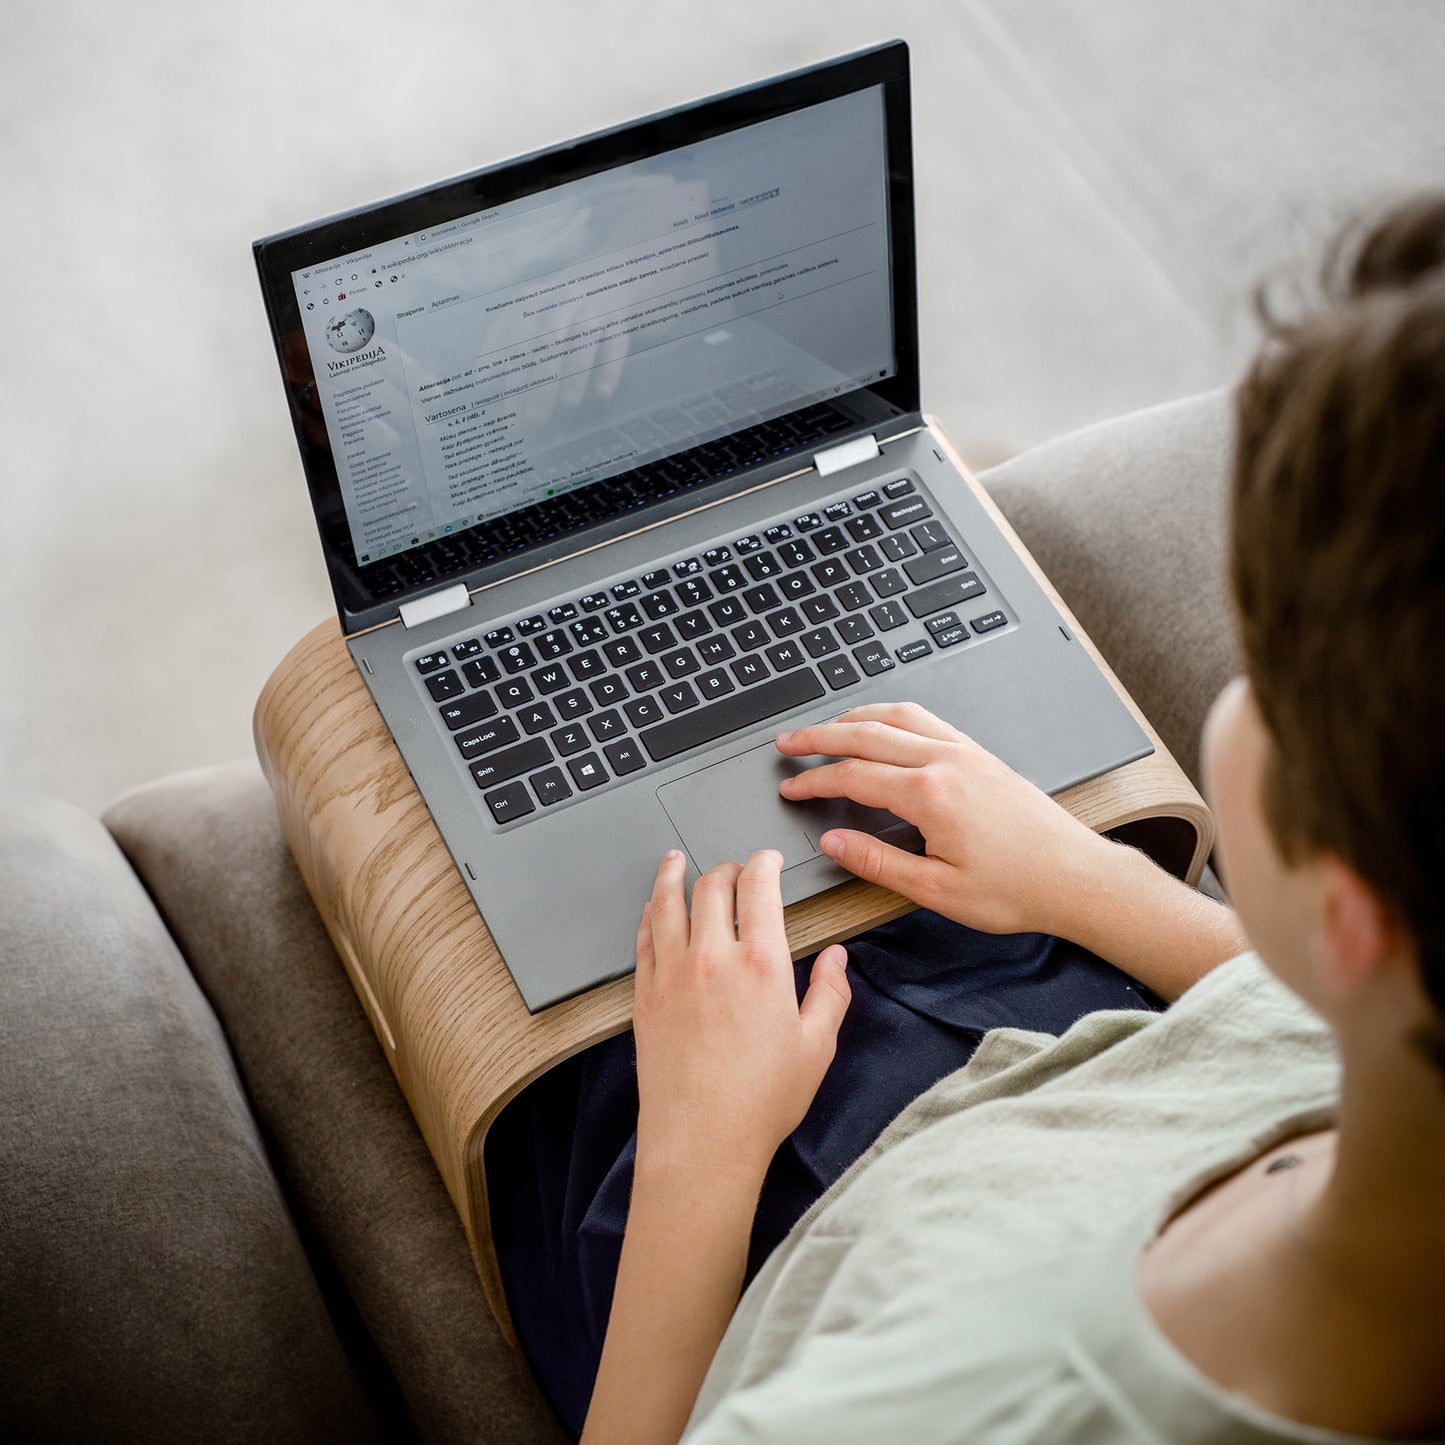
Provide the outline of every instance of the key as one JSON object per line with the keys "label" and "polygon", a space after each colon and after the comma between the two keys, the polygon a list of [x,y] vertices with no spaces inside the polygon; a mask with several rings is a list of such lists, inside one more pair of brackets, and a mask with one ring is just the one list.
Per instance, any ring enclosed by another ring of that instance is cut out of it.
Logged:
{"label": "key", "polygon": [[539,656],[544,660],[553,660],[568,653],[573,649],[567,634],[559,629],[546,632],[536,638],[534,645]]}
{"label": "key", "polygon": [[742,686],[750,686],[765,679],[769,674],[766,663],[761,656],[751,655],[740,659],[731,664],[731,670]]}
{"label": "key", "polygon": [[847,645],[853,646],[868,640],[875,635],[874,630],[870,624],[864,617],[855,615],[844,618],[835,624],[838,634]]}
{"label": "key", "polygon": [[499,656],[504,673],[511,674],[519,673],[536,665],[537,657],[528,643],[516,643],[503,648]]}
{"label": "key", "polygon": [[809,597],[802,605],[802,612],[808,621],[815,624],[820,624],[831,620],[839,615],[839,609],[833,599],[828,596]]}
{"label": "key", "polygon": [[654,690],[667,680],[658,663],[648,661],[627,669],[626,677],[635,694]]}
{"label": "key", "polygon": [[677,585],[676,592],[684,607],[697,607],[710,600],[713,596],[712,590],[702,578],[690,577]]}
{"label": "key", "polygon": [[620,714],[614,709],[608,709],[589,720],[587,725],[594,738],[601,744],[624,735],[626,730]]}
{"label": "key", "polygon": [[845,525],[846,529],[855,542],[861,543],[869,541],[882,535],[884,528],[875,515],[865,514],[850,519]]}
{"label": "key", "polygon": [[752,578],[759,582],[776,575],[783,570],[782,565],[774,554],[768,550],[745,558],[745,567]]}
{"label": "key", "polygon": [[777,583],[778,590],[786,601],[797,601],[814,593],[816,589],[810,577],[803,571],[786,574]]}
{"label": "key", "polygon": [[677,639],[671,627],[665,623],[660,623],[645,630],[639,634],[642,643],[648,654],[654,655],[677,646]]}
{"label": "key", "polygon": [[498,711],[496,704],[488,692],[479,692],[467,696],[457,701],[448,703],[440,709],[441,718],[449,730],[453,731],[491,717]]}
{"label": "key", "polygon": [[882,489],[885,498],[895,499],[914,492],[915,486],[912,480],[907,478],[901,478],[884,485]]}
{"label": "key", "polygon": [[849,611],[857,611],[872,604],[874,600],[872,593],[864,583],[856,582],[838,589],[835,595],[842,606]]}
{"label": "key", "polygon": [[811,570],[819,585],[823,587],[832,587],[848,581],[850,575],[844,564],[840,560],[830,558],[813,566]]}
{"label": "key", "polygon": [[789,640],[767,648],[765,654],[772,664],[775,671],[780,673],[802,665],[806,660],[802,650],[795,641]]}
{"label": "key", "polygon": [[978,618],[973,619],[971,624],[975,633],[982,634],[1005,625],[1008,619],[1003,611],[995,611]]}
{"label": "key", "polygon": [[766,644],[771,640],[770,635],[760,621],[752,620],[742,626],[734,629],[731,635],[739,648],[744,651],[751,651]]}
{"label": "key", "polygon": [[951,543],[945,546],[926,553],[914,561],[905,564],[904,570],[915,585],[924,585],[950,573],[961,570],[966,566],[966,561],[957,544]]}
{"label": "key", "polygon": [[708,610],[714,621],[720,626],[729,626],[746,620],[748,614],[740,598],[725,598],[711,604]]}
{"label": "key", "polygon": [[669,713],[680,713],[698,706],[699,700],[690,683],[682,681],[663,688],[660,694],[661,701]]}
{"label": "key", "polygon": [[869,580],[873,589],[880,599],[885,599],[906,590],[907,584],[896,568],[889,567],[872,575]]}
{"label": "key", "polygon": [[700,641],[697,645],[696,650],[701,660],[706,664],[713,664],[727,661],[736,655],[733,645],[725,636],[710,636]]}
{"label": "key", "polygon": [[470,638],[456,644],[452,648],[452,654],[459,662],[480,655],[483,651],[483,644],[479,638]]}
{"label": "key", "polygon": [[607,781],[607,773],[596,753],[589,753],[582,757],[571,760],[566,766],[574,782],[580,791],[585,791],[598,786]]}
{"label": "key", "polygon": [[635,699],[625,704],[624,710],[634,727],[641,728],[662,720],[665,715],[660,704],[654,697],[649,696]]}
{"label": "key", "polygon": [[556,696],[554,704],[560,717],[570,721],[592,712],[592,704],[582,689],[578,688]]}
{"label": "key", "polygon": [[932,646],[927,639],[917,639],[896,649],[896,654],[900,662],[905,664],[930,654],[933,650]]}
{"label": "key", "polygon": [[673,680],[688,676],[700,670],[700,663],[691,648],[682,648],[662,655],[659,659]]}
{"label": "key", "polygon": [[749,579],[740,566],[734,563],[719,567],[711,579],[718,590],[725,593],[748,587]]}
{"label": "key", "polygon": [[816,559],[816,554],[805,540],[792,540],[778,546],[778,555],[788,567],[800,567]]}
{"label": "key", "polygon": [[829,521],[839,521],[852,515],[852,505],[846,501],[838,501],[827,505],[822,509],[824,518]]}
{"label": "key", "polygon": [[904,599],[910,611],[916,617],[921,618],[955,607],[958,603],[984,593],[987,589],[973,572],[952,575],[919,590],[908,594]]}
{"label": "key", "polygon": [[444,650],[419,656],[415,661],[415,665],[420,673],[426,674],[449,665],[450,659]]}
{"label": "key", "polygon": [[608,609],[604,614],[614,633],[620,634],[641,626],[644,619],[636,604],[629,601]]}
{"label": "key", "polygon": [[517,726],[510,717],[502,717],[469,732],[457,734],[454,740],[463,758],[472,759],[517,741],[520,736]]}
{"label": "key", "polygon": [[875,489],[870,489],[852,498],[855,508],[862,510],[876,507],[883,500],[879,491]]}
{"label": "key", "polygon": [[933,515],[931,508],[924,497],[913,495],[900,500],[888,502],[875,514],[882,519],[891,531],[919,522]]}
{"label": "key", "polygon": [[607,676],[589,684],[589,690],[598,705],[605,707],[621,702],[627,695],[627,691],[621,680],[615,677]]}
{"label": "key", "polygon": [[560,768],[553,767],[533,776],[530,780],[533,791],[544,806],[549,806],[572,796],[572,792]]}
{"label": "key", "polygon": [[696,679],[697,688],[704,701],[711,702],[734,691],[735,687],[733,680],[724,668],[717,668],[701,674]]}
{"label": "key", "polygon": [[549,610],[548,617],[555,624],[561,624],[575,619],[578,615],[578,609],[575,603],[568,602],[557,605]]}
{"label": "key", "polygon": [[840,527],[833,526],[815,533],[811,541],[821,555],[827,555],[847,549],[851,544],[850,539],[845,535]]}
{"label": "key", "polygon": [[576,754],[590,746],[590,741],[581,724],[573,723],[556,730],[551,736],[551,740],[558,753],[564,757]]}
{"label": "key", "polygon": [[640,583],[635,580],[629,579],[611,587],[612,595],[616,601],[621,602],[637,596],[642,591]]}
{"label": "key", "polygon": [[822,684],[810,668],[794,670],[751,688],[746,688],[720,701],[679,715],[641,733],[640,740],[654,761],[659,762],[690,749],[753,726],[769,718],[791,711],[826,694]]}
{"label": "key", "polygon": [[645,759],[640,748],[632,739],[625,739],[604,747],[604,754],[614,773],[620,778],[645,766]]}
{"label": "key", "polygon": [[833,690],[839,690],[860,681],[860,675],[850,659],[844,656],[825,658],[818,667],[824,678]]}
{"label": "key", "polygon": [[838,650],[840,645],[832,630],[825,626],[803,634],[799,640],[810,656],[816,659]]}
{"label": "key", "polygon": [[500,675],[500,670],[495,660],[490,657],[482,657],[466,662],[462,668],[462,673],[471,687],[479,687],[497,680]]}
{"label": "key", "polygon": [[880,551],[889,562],[897,563],[917,554],[919,549],[909,535],[900,533],[885,537],[879,544]]}
{"label": "key", "polygon": [[487,645],[495,649],[506,644],[511,643],[514,639],[512,628],[503,626],[489,631],[484,635]]}
{"label": "key", "polygon": [[580,683],[590,680],[605,673],[605,666],[599,654],[594,649],[576,655],[567,665],[575,680]]}
{"label": "key", "polygon": [[637,641],[629,636],[607,642],[602,649],[603,653],[612,665],[617,668],[622,668],[641,659],[642,653]]}
{"label": "key", "polygon": [[583,596],[580,600],[580,605],[583,611],[590,612],[596,611],[606,607],[610,600],[606,592],[599,591]]}
{"label": "key", "polygon": [[770,583],[765,582],[744,592],[741,596],[751,611],[755,614],[771,611],[781,605],[782,600],[774,586]]}
{"label": "key", "polygon": [[896,665],[886,646],[882,642],[875,641],[854,649],[854,656],[867,675],[874,676],[893,669]]}
{"label": "key", "polygon": [[641,598],[641,605],[648,618],[655,622],[678,612],[680,608],[678,601],[670,591],[656,591]]}
{"label": "key", "polygon": [[521,709],[516,715],[522,726],[524,732],[531,735],[544,731],[555,726],[557,721],[550,707],[544,702],[539,702]]}
{"label": "key", "polygon": [[484,800],[495,822],[503,824],[535,812],[535,807],[522,781],[516,781],[484,795]]}
{"label": "key", "polygon": [[523,773],[545,765],[553,760],[550,749],[545,739],[533,738],[516,746],[493,754],[471,765],[470,770],[479,788],[489,788],[499,783],[507,782]]}
{"label": "key", "polygon": [[444,702],[462,693],[464,689],[462,681],[455,671],[449,670],[429,676],[425,679],[426,686],[433,700],[439,703]]}
{"label": "key", "polygon": [[538,693],[545,696],[563,689],[570,685],[571,680],[561,663],[541,668],[532,674],[532,681]]}
{"label": "key", "polygon": [[609,635],[608,630],[600,618],[594,617],[587,617],[574,622],[570,625],[570,630],[578,646],[586,647],[605,641]]}
{"label": "key", "polygon": [[712,624],[705,613],[700,610],[682,615],[676,622],[676,633],[683,642],[690,642],[713,631]]}
{"label": "key", "polygon": [[526,679],[517,677],[498,684],[496,690],[496,696],[503,706],[509,708],[516,708],[532,701],[535,695]]}
{"label": "key", "polygon": [[887,631],[905,625],[909,620],[901,605],[897,601],[890,600],[869,608],[869,615],[880,631]]}
{"label": "key", "polygon": [[520,620],[515,624],[517,633],[521,637],[530,637],[546,629],[546,621],[539,613]]}
{"label": "key", "polygon": [[854,572],[859,575],[876,570],[883,566],[883,560],[877,548],[870,544],[865,544],[847,553],[846,559]]}
{"label": "key", "polygon": [[948,544],[952,541],[942,524],[936,521],[929,521],[911,528],[909,534],[921,549],[926,552]]}

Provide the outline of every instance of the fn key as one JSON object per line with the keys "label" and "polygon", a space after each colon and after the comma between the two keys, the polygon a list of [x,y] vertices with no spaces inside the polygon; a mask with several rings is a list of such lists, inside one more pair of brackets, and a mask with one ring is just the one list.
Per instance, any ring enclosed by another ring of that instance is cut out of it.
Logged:
{"label": "fn key", "polygon": [[522,781],[518,780],[484,795],[484,800],[495,822],[502,824],[535,812],[535,808]]}

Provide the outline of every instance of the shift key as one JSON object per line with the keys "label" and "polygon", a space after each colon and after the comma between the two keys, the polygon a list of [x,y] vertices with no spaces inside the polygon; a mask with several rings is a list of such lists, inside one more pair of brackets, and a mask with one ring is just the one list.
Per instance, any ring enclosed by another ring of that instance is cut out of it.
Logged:
{"label": "shift key", "polygon": [[489,788],[554,761],[552,752],[545,739],[538,737],[511,748],[493,754],[482,760],[472,764],[470,770],[479,788]]}
{"label": "shift key", "polygon": [[924,618],[956,606],[960,602],[983,594],[987,590],[975,573],[970,571],[950,576],[906,595],[904,601],[915,618]]}

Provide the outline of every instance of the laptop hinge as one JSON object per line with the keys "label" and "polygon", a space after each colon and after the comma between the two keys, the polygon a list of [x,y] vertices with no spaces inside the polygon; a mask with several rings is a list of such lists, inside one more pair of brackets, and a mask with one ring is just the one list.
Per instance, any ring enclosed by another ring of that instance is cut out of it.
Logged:
{"label": "laptop hinge", "polygon": [[848,441],[818,453],[814,456],[814,464],[819,476],[827,476],[857,464],[875,459],[881,454],[875,434],[868,434]]}
{"label": "laptop hinge", "polygon": [[462,609],[470,605],[470,595],[466,583],[458,583],[447,588],[401,604],[399,610],[400,620],[407,629]]}

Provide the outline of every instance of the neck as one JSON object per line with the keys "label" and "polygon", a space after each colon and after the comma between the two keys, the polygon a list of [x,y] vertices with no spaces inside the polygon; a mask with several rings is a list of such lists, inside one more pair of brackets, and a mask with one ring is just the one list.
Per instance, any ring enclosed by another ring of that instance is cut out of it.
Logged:
{"label": "neck", "polygon": [[1345,1292],[1363,1316],[1398,1322],[1416,1318],[1434,1320],[1436,1329],[1445,1303],[1445,1082],[1419,1051],[1396,1042],[1388,1049],[1350,1051],[1343,1041],[1345,1065],[1333,1161],[1321,1160],[1328,1172],[1303,1193],[1295,1223],[1296,1236],[1337,1288]]}

